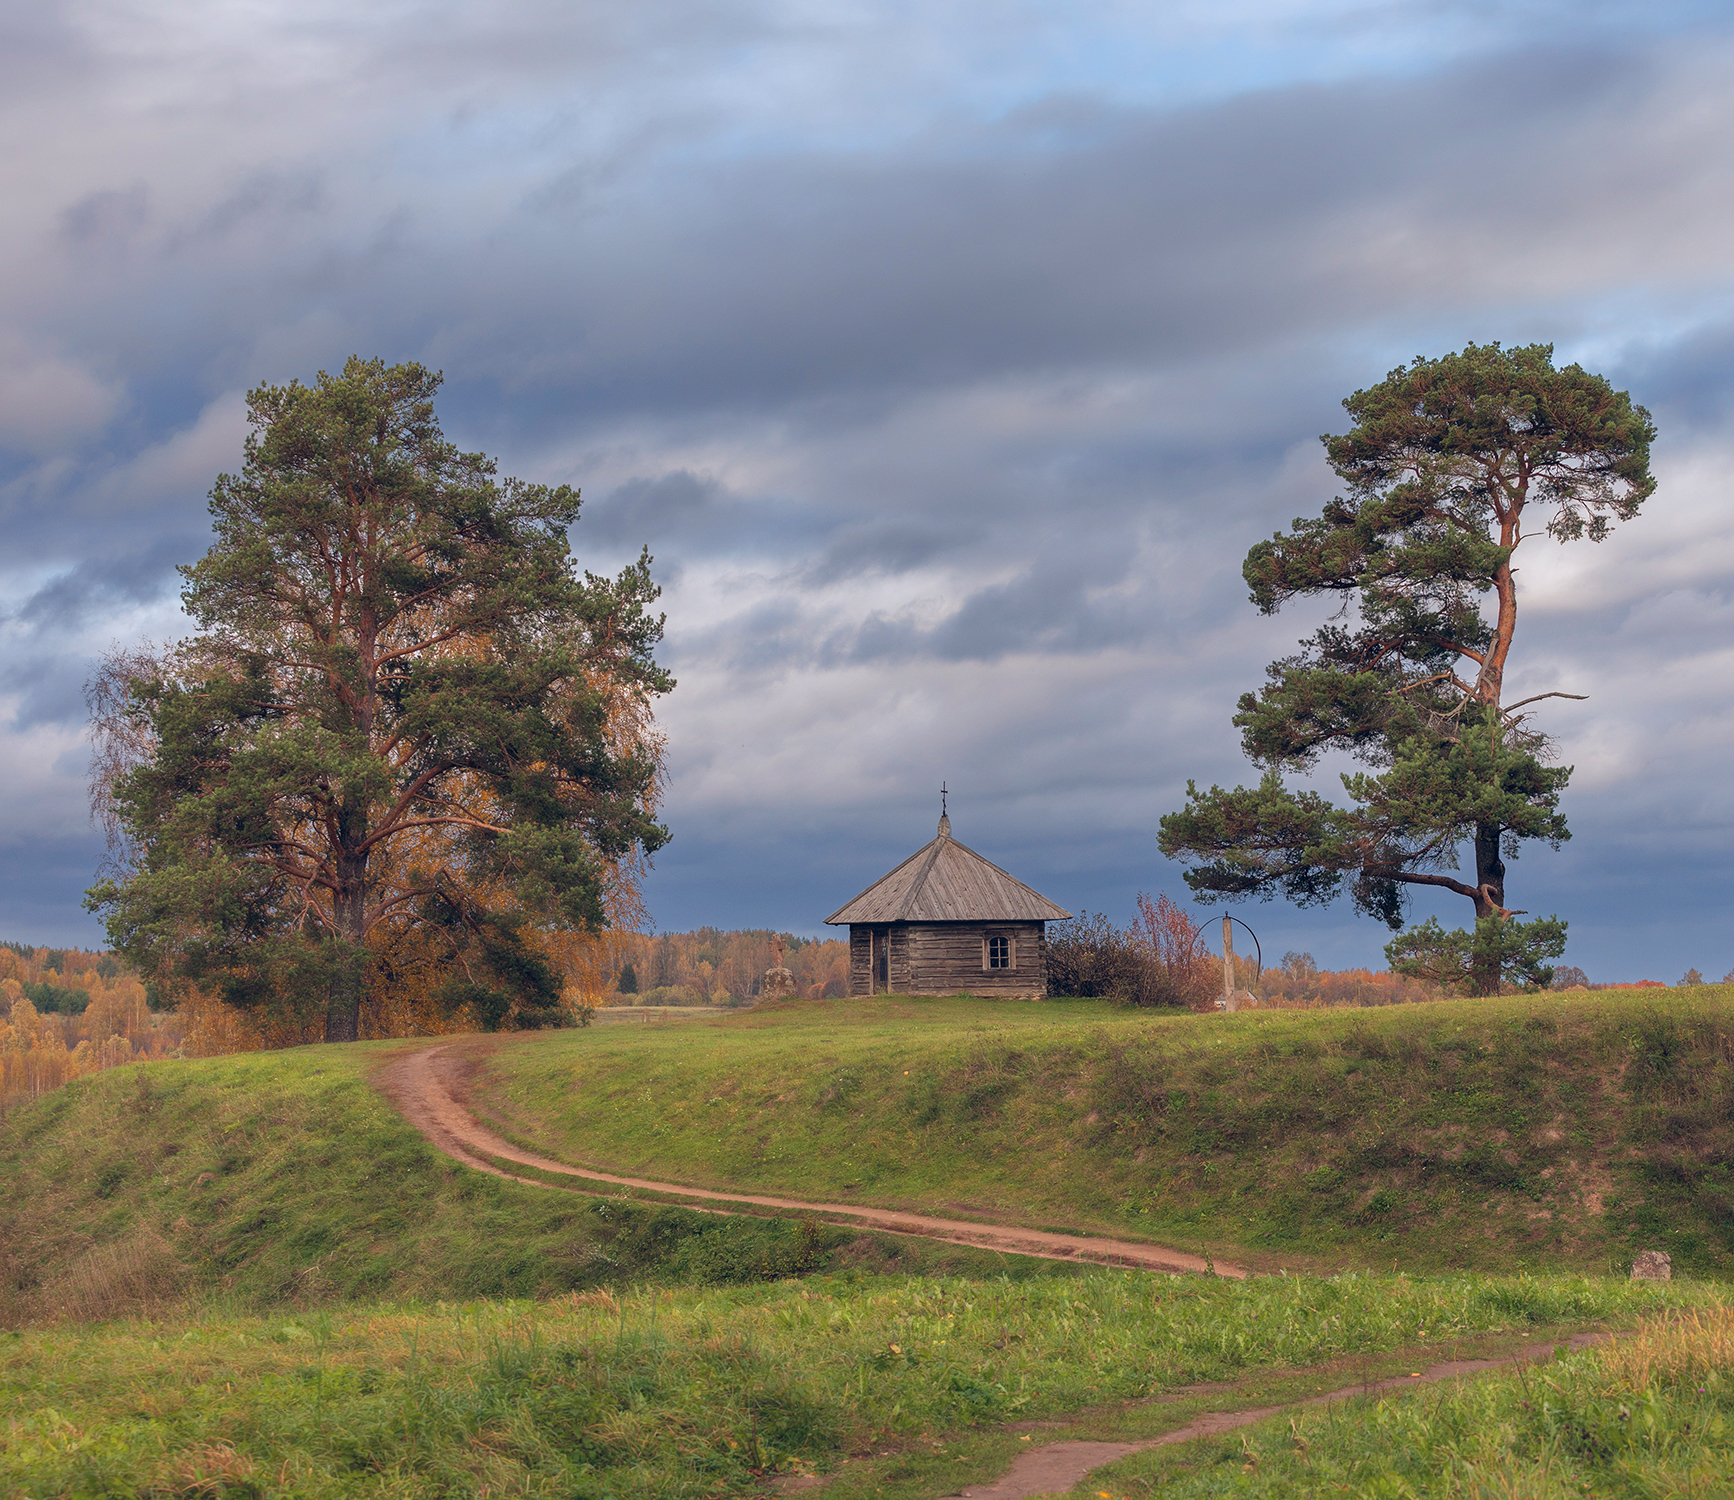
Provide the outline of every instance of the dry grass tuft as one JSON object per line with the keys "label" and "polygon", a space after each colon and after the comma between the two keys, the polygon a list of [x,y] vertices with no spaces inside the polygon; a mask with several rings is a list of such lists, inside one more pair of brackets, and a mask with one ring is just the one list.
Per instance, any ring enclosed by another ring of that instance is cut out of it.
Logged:
{"label": "dry grass tuft", "polygon": [[1658,1380],[1671,1381],[1734,1369],[1734,1307],[1721,1306],[1691,1309],[1641,1326],[1633,1336],[1615,1341],[1600,1352],[1600,1363],[1618,1391],[1641,1390]]}
{"label": "dry grass tuft", "polygon": [[184,1270],[171,1244],[152,1226],[144,1225],[127,1239],[93,1248],[71,1264],[63,1274],[37,1292],[35,1314],[42,1320],[65,1319],[78,1322],[92,1322],[159,1312],[176,1299],[183,1288]]}
{"label": "dry grass tuft", "polygon": [[228,1443],[198,1444],[177,1457],[168,1480],[171,1493],[188,1497],[210,1496],[215,1497],[234,1493],[253,1494],[259,1491],[253,1480],[257,1467],[252,1458],[236,1452]]}

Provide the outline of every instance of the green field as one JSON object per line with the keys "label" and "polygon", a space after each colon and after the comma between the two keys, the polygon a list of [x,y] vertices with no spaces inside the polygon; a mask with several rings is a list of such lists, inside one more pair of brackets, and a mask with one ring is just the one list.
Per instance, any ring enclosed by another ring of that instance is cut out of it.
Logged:
{"label": "green field", "polygon": [[[1200,1410],[1267,1404],[1402,1370],[1412,1361],[1501,1348],[1513,1334],[1707,1304],[1706,1289],[1589,1278],[1262,1278],[1242,1284],[1101,1271],[1073,1280],[826,1276],[747,1287],[579,1294],[538,1302],[435,1303],[248,1318],[216,1316],[0,1335],[0,1398],[7,1426],[0,1448],[0,1487],[15,1496],[168,1495],[657,1497],[661,1500],[758,1492],[777,1473],[836,1473],[827,1500],[937,1496],[1001,1472],[1028,1441],[1080,1436],[1146,1437],[1181,1426]],[[1203,1380],[1239,1384],[1156,1404],[1144,1398]]]}
{"label": "green field", "polygon": [[568,1161],[703,1186],[743,1188],[1153,1239],[1258,1266],[1623,1270],[1638,1248],[1666,1248],[1680,1269],[1722,1277],[1734,1268],[1734,991],[1720,985],[1686,991],[1585,993],[1321,1012],[1272,1012],[1209,1017],[1131,1012],[1096,1001],[1007,1002],[889,997],[795,1003],[677,1028],[600,1028],[501,1044],[484,1073],[477,1102],[511,1138]]}
{"label": "green field", "polygon": [[[775,1476],[825,1474],[827,1500],[926,1500],[995,1476],[1030,1445],[1071,1438],[1151,1439],[1204,1411],[1268,1406],[1586,1326],[1650,1325],[1642,1336],[1507,1376],[1330,1410],[1302,1408],[1226,1437],[1140,1453],[1091,1478],[1079,1496],[1727,1494],[1734,1331],[1719,1283],[1729,1268],[1730,993],[1716,990],[1450,1003],[1350,1012],[1156,1017],[1089,1002],[805,1001],[712,1019],[452,1042],[491,1049],[477,1106],[540,1152],[655,1177],[1151,1238],[1287,1271],[1242,1282],[1153,1276],[1013,1258],[812,1221],[722,1216],[602,1191],[545,1190],[476,1173],[439,1156],[390,1107],[370,1076],[412,1043],[376,1043],[114,1069],[64,1088],[0,1120],[0,1337],[0,1495],[692,1497],[766,1493]],[[1645,1245],[1669,1249],[1681,1280],[1632,1284],[1624,1263]]]}
{"label": "green field", "polygon": [[1079,1497],[1160,1495],[1172,1500],[1227,1496],[1274,1500],[1297,1495],[1440,1497],[1513,1497],[1517,1500],[1579,1500],[1583,1497],[1721,1497],[1734,1492],[1734,1310],[1725,1307],[1661,1321],[1601,1348],[1561,1354],[1546,1364],[1429,1390],[1285,1414],[1226,1436],[1150,1451],[1100,1469],[1069,1493]]}

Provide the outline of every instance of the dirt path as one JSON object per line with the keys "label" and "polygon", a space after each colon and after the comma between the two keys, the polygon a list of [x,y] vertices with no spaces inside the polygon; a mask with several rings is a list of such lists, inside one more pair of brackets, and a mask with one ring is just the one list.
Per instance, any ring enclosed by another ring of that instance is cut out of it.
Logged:
{"label": "dirt path", "polygon": [[865,1228],[1039,1258],[1082,1261],[1171,1273],[1200,1273],[1212,1270],[1221,1277],[1244,1278],[1244,1269],[1157,1245],[931,1217],[852,1204],[822,1203],[765,1195],[722,1192],[578,1168],[519,1148],[476,1120],[466,1103],[481,1057],[473,1046],[447,1042],[414,1052],[387,1065],[375,1078],[406,1118],[440,1151],[472,1168],[536,1186],[550,1185],[504,1171],[496,1162],[513,1162],[545,1172],[695,1200],[693,1206],[732,1203],[784,1210],[854,1223]]}
{"label": "dirt path", "polygon": [[[1554,1342],[1529,1344],[1507,1358],[1439,1362],[1414,1375],[1364,1383],[1289,1403],[1202,1415],[1185,1426],[1151,1439],[1130,1442],[1076,1441],[1055,1442],[1020,1455],[1005,1475],[989,1484],[970,1486],[946,1496],[944,1500],[1025,1500],[1068,1492],[1093,1470],[1139,1451],[1226,1433],[1286,1411],[1464,1377],[1481,1372],[1549,1358],[1555,1349]],[[1575,1350],[1606,1339],[1608,1334],[1592,1332],[1572,1335],[1568,1346]]]}

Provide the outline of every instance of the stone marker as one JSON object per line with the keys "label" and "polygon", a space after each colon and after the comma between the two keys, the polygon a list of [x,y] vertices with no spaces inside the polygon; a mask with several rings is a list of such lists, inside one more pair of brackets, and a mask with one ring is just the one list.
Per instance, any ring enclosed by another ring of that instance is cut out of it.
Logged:
{"label": "stone marker", "polygon": [[761,1001],[788,998],[797,995],[797,986],[793,974],[783,963],[784,945],[780,938],[773,941],[774,962],[772,967],[767,970],[761,982],[759,997]]}
{"label": "stone marker", "polygon": [[1655,1250],[1647,1250],[1638,1254],[1633,1263],[1631,1273],[1631,1279],[1656,1280],[1666,1281],[1671,1279],[1671,1258],[1667,1253]]}
{"label": "stone marker", "polygon": [[765,1001],[793,997],[797,992],[796,982],[791,970],[779,965],[767,970],[761,983],[759,999]]}

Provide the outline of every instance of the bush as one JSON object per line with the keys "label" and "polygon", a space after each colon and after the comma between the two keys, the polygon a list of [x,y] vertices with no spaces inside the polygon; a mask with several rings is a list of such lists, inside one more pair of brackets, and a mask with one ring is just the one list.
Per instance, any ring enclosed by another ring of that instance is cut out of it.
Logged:
{"label": "bush", "polygon": [[1049,924],[1047,931],[1049,991],[1056,995],[1110,999],[1122,1004],[1141,1006],[1197,1007],[1207,999],[1208,981],[1204,963],[1192,958],[1190,941],[1178,941],[1172,919],[1176,913],[1183,925],[1191,921],[1163,896],[1154,904],[1140,892],[1140,918],[1122,932],[1102,913],[1081,912],[1076,918]]}

